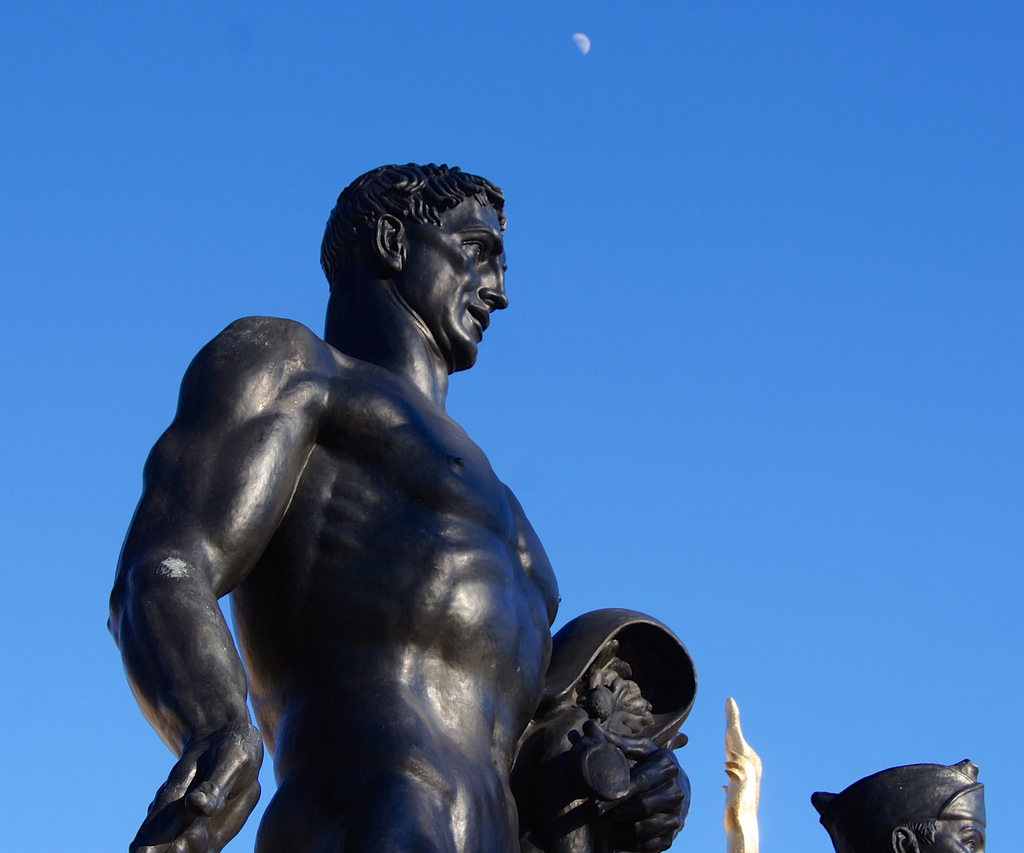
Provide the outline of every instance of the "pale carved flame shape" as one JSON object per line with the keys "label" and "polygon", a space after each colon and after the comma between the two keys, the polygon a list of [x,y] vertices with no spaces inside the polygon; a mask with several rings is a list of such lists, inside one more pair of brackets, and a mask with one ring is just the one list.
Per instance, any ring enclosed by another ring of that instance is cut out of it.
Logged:
{"label": "pale carved flame shape", "polygon": [[741,729],[738,705],[730,697],[726,704],[726,734],[725,741],[727,756],[725,771],[729,779],[729,785],[725,787],[726,799],[724,824],[727,837],[727,853],[759,853],[759,834],[757,816],[762,768],[761,759],[745,740]]}

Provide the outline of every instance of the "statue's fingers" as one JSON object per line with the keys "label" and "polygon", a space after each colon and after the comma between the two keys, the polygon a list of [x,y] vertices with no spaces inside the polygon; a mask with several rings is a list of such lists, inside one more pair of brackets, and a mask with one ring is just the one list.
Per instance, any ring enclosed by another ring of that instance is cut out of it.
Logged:
{"label": "statue's fingers", "polygon": [[638,761],[646,758],[659,751],[659,748],[651,738],[621,736],[609,731],[604,732],[607,740],[622,750],[628,758]]}
{"label": "statue's fingers", "polygon": [[627,799],[617,804],[606,812],[607,816],[617,823],[626,824],[639,822],[658,815],[674,817],[678,817],[684,813],[687,800],[686,792],[678,785],[671,783],[660,788]]}
{"label": "statue's fingers", "polygon": [[668,840],[675,836],[682,827],[682,820],[675,815],[658,814],[635,824],[635,838],[639,841],[644,842],[668,836]]}
{"label": "statue's fingers", "polygon": [[[189,839],[183,838],[179,838],[167,849],[167,853],[192,853],[193,847]],[[201,848],[197,847],[194,849],[198,852]]]}
{"label": "statue's fingers", "polygon": [[186,796],[186,804],[189,809],[198,815],[208,817],[217,813],[224,805],[226,799],[223,789],[207,781]]}
{"label": "statue's fingers", "polygon": [[633,851],[649,851],[653,853],[667,849],[683,826],[683,822],[679,817],[671,815],[657,815],[623,828],[618,834],[616,841],[617,849]]}
{"label": "statue's fingers", "polygon": [[208,837],[207,826],[208,819],[193,815],[191,821],[188,826],[181,829],[169,843],[139,849],[131,848],[132,853],[213,853],[221,848],[211,847],[207,842]]}
{"label": "statue's fingers", "polygon": [[179,799],[152,813],[143,823],[129,847],[130,853],[169,853],[173,845],[196,821],[196,816],[183,807],[183,802]]}
{"label": "statue's fingers", "polygon": [[209,849],[219,851],[238,833],[254,809],[260,797],[261,789],[258,781],[254,781],[234,799],[229,799],[223,810],[214,818],[210,819],[208,828],[209,844]]}
{"label": "statue's fingers", "polygon": [[148,810],[149,815],[161,811],[171,803],[179,800],[185,795],[197,772],[197,757],[192,751],[186,751],[172,768],[165,783],[159,788]]}
{"label": "statue's fingers", "polygon": [[646,842],[640,843],[635,847],[634,853],[661,853],[670,847],[679,831],[677,828],[666,836],[659,836]]}
{"label": "statue's fingers", "polygon": [[185,801],[188,808],[197,814],[208,817],[217,813],[224,807],[228,793],[232,790],[234,782],[241,773],[243,761],[233,756],[223,761],[218,761],[210,778],[198,785],[186,795]]}
{"label": "statue's fingers", "polygon": [[725,763],[725,771],[729,778],[741,782],[746,780],[748,768],[743,763],[730,761]]}
{"label": "statue's fingers", "polygon": [[186,798],[186,805],[195,813],[207,816],[215,814],[223,808],[228,799],[237,793],[236,789],[243,789],[251,783],[258,772],[262,754],[262,743],[254,744],[240,738],[230,737],[218,746],[211,766],[206,774],[206,779],[189,792]]}
{"label": "statue's fingers", "polygon": [[158,790],[147,811],[147,815],[129,848],[134,853],[165,853],[168,844],[174,841],[196,819],[183,806],[183,799],[197,772],[197,757],[195,752],[187,750],[173,767],[166,781]]}
{"label": "statue's fingers", "polygon": [[638,792],[645,792],[673,782],[680,776],[680,767],[672,754],[661,749],[658,753],[650,756],[644,761],[635,765],[631,770],[631,790]]}
{"label": "statue's fingers", "polygon": [[[234,798],[229,798],[218,812],[210,816],[196,816],[191,824],[181,832],[166,848],[154,849],[152,853],[218,853],[240,830],[256,805],[260,795],[260,787],[258,781],[254,781]],[[141,850],[137,853],[147,853]]]}

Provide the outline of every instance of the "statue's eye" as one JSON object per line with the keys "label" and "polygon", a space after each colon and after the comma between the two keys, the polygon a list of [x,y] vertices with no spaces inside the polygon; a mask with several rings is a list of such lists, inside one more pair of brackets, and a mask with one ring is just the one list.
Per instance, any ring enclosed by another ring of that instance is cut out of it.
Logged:
{"label": "statue's eye", "polygon": [[465,241],[464,245],[466,246],[470,254],[474,259],[478,259],[483,255],[484,249],[484,244],[480,241]]}

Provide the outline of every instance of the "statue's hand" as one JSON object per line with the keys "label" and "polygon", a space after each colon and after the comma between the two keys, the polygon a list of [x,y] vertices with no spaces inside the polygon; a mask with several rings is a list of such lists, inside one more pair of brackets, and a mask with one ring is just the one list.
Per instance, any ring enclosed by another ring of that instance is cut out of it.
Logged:
{"label": "statue's hand", "polygon": [[728,759],[725,763],[725,771],[731,783],[725,787],[726,795],[726,819],[732,827],[739,828],[747,821],[756,818],[758,808],[760,769],[748,756],[728,750]]}
{"label": "statue's hand", "polygon": [[690,798],[689,780],[670,751],[659,747],[649,738],[620,737],[606,731],[605,736],[635,763],[630,772],[630,791],[622,798],[601,808],[613,849],[640,853],[658,853],[668,848],[682,827],[689,808]]}
{"label": "statue's hand", "polygon": [[258,775],[263,756],[263,745],[260,732],[247,721],[230,725],[189,742],[165,783],[158,791],[146,818],[129,848],[130,853],[218,853],[238,833],[258,801],[260,794]]}

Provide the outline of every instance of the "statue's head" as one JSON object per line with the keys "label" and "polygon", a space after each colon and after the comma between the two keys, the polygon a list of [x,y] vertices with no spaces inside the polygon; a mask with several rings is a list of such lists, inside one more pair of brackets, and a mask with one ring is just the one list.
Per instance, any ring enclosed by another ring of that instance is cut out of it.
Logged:
{"label": "statue's head", "polygon": [[819,792],[812,795],[812,802],[838,853],[983,853],[985,844],[985,821],[984,788],[977,780],[979,767],[966,760],[952,766],[925,764],[896,767],[865,777],[838,794]]}
{"label": "statue's head", "polygon": [[501,227],[505,228],[504,199],[501,189],[483,178],[462,171],[456,167],[408,164],[403,166],[394,165],[379,167],[357,178],[341,193],[327,223],[321,247],[321,265],[332,288],[358,255],[371,247],[380,217],[387,215],[407,223],[440,225],[442,213],[469,199],[494,209]]}
{"label": "statue's head", "polygon": [[[584,614],[570,621],[554,635],[551,659],[546,677],[544,690],[535,718],[541,720],[556,716],[574,704],[586,709],[591,717],[610,722],[611,716],[628,728],[609,727],[618,734],[651,737],[659,746],[682,745],[675,737],[694,704],[697,687],[695,667],[686,647],[667,626],[650,616],[627,609],[603,609]],[[613,691],[603,690],[615,684]]]}

